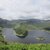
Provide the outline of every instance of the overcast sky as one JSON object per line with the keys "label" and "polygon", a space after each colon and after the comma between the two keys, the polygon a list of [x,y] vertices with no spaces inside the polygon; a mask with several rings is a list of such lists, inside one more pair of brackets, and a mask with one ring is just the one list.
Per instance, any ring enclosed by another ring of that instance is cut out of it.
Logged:
{"label": "overcast sky", "polygon": [[0,18],[9,19],[9,20],[14,19],[24,18],[25,19],[33,18],[40,19],[49,19],[50,17],[50,0],[0,0]]}

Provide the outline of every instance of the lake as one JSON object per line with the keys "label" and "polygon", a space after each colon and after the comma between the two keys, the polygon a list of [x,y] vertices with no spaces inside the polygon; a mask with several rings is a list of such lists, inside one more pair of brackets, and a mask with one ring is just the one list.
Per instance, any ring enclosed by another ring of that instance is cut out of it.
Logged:
{"label": "lake", "polygon": [[[4,28],[2,32],[3,37],[4,35],[4,40],[7,42],[11,42],[24,43],[28,43],[26,44],[35,43],[50,43],[50,33],[46,31],[42,30],[35,30],[29,31],[27,36],[25,38],[21,38],[17,36],[16,37],[16,32],[11,28]],[[44,39],[45,40],[40,40],[42,41],[38,40],[39,37],[43,37]]]}

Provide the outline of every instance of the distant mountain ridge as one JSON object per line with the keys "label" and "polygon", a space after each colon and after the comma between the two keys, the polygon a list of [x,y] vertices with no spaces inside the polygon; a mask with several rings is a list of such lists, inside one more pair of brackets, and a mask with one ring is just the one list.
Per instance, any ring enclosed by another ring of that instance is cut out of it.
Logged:
{"label": "distant mountain ridge", "polygon": [[10,21],[9,21],[5,19],[0,18],[0,26],[7,27],[9,26]]}
{"label": "distant mountain ridge", "polygon": [[0,18],[0,27],[1,25],[5,27],[10,27],[8,26],[12,27],[10,25],[14,24],[21,23],[33,24],[35,23],[37,24],[41,23],[44,24],[48,23],[46,24],[50,23],[50,20],[44,20],[34,19],[30,19],[22,20],[24,19],[15,20],[11,20],[11,21]]}
{"label": "distant mountain ridge", "polygon": [[14,20],[10,21],[15,23],[16,22],[23,23],[21,22],[28,23],[40,23],[42,21],[38,19],[28,19],[24,20],[20,19],[18,20]]}

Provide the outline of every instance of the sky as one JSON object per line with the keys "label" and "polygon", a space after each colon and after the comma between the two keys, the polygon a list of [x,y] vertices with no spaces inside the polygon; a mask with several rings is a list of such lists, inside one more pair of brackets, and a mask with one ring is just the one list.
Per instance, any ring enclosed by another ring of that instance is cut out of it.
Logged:
{"label": "sky", "polygon": [[14,19],[28,19],[32,18],[41,19],[49,19],[50,21],[50,0],[0,0],[0,18],[11,20]]}

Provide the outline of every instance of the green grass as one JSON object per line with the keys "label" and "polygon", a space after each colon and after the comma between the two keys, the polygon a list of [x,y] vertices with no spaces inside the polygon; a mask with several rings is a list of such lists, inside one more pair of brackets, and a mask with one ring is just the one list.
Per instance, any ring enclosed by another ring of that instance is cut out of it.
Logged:
{"label": "green grass", "polygon": [[0,45],[4,45],[8,43],[4,41],[4,36],[3,38],[2,34],[0,34]]}
{"label": "green grass", "polygon": [[0,45],[4,45],[4,39],[1,33],[0,34]]}
{"label": "green grass", "polygon": [[50,44],[11,44],[7,45],[4,45],[0,46],[0,50],[50,50]]}
{"label": "green grass", "polygon": [[2,34],[2,28],[0,26],[0,45],[4,45],[8,43],[4,41],[4,38]]}

